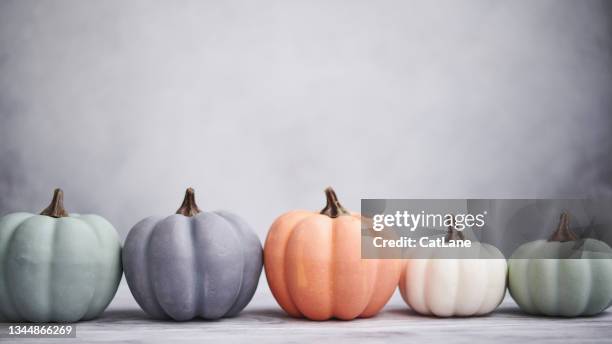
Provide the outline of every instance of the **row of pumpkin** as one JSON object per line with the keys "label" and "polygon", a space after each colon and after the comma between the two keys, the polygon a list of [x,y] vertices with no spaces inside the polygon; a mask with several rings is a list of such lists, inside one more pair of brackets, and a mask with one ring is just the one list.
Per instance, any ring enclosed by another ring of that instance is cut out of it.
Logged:
{"label": "row of pumpkin", "polygon": [[[439,316],[472,316],[490,313],[501,303],[507,287],[520,308],[528,313],[555,316],[579,316],[599,314],[612,304],[612,259],[556,259],[578,240],[568,226],[567,214],[562,215],[559,227],[550,238],[525,244],[518,250],[545,252],[549,259],[507,259],[494,247],[483,243],[481,248],[493,255],[493,259],[425,259],[361,259],[361,216],[343,209],[331,187],[326,189],[327,205],[319,212],[297,210],[283,214],[272,224],[263,249],[257,236],[245,221],[229,212],[203,212],[197,207],[193,189],[189,188],[177,213],[167,217],[149,217],[136,224],[130,231],[122,248],[117,232],[109,222],[100,216],[68,214],[63,205],[63,192],[57,188],[50,205],[38,215],[27,213],[12,213],[0,218],[0,321],[65,322],[93,319],[101,314],[113,298],[124,270],[131,292],[142,309],[152,317],[183,321],[195,318],[212,319],[235,316],[249,303],[256,289],[263,266],[271,291],[282,309],[292,316],[315,320],[364,318],[376,315],[388,301],[398,286],[406,303],[417,313]],[[582,246],[611,249],[605,243],[589,238]],[[460,234],[449,227],[449,238],[455,238]]]}

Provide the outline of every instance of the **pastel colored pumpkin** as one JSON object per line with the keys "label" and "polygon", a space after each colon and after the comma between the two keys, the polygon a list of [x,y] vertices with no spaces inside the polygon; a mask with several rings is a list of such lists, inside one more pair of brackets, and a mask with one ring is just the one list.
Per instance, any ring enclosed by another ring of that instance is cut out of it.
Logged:
{"label": "pastel colored pumpkin", "polygon": [[97,215],[84,215],[68,214],[63,205],[63,192],[56,188],[51,204],[38,215],[27,213],[15,213],[6,215],[0,219],[0,320],[12,322],[73,322],[92,319],[100,315],[111,301],[117,289],[122,273],[120,240],[114,227],[105,219]]}
{"label": "pastel colored pumpkin", "polygon": [[593,239],[579,239],[569,227],[569,217],[567,213],[562,213],[558,227],[548,240],[537,240],[522,245],[513,254],[509,262],[509,288],[510,294],[524,312],[539,315],[573,317],[594,315],[602,312],[612,304],[612,249],[604,242]]}
{"label": "pastel colored pumpkin", "polygon": [[275,298],[281,307],[292,317],[304,317],[314,320],[326,320],[332,318],[348,320],[360,317],[370,317],[378,313],[391,297],[397,284],[399,276],[400,261],[389,259],[361,259],[361,235],[360,215],[351,213],[342,207],[332,189],[325,189],[327,200],[327,206],[320,212],[297,210],[283,214],[272,224],[267,237],[264,250],[264,264],[268,283]]}
{"label": "pastel colored pumpkin", "polygon": [[193,189],[189,188],[186,192],[183,204],[174,215],[166,217],[149,217],[136,224],[131,230],[126,238],[123,256],[126,279],[133,295],[142,309],[154,318],[171,318],[178,321],[183,321],[195,318],[214,319],[235,316],[249,303],[257,287],[262,268],[262,249],[260,241],[249,225],[236,215],[224,211],[208,212],[201,212],[196,204]]}
{"label": "pastel colored pumpkin", "polygon": [[[495,310],[502,301],[506,292],[507,263],[502,253],[495,247],[491,245],[472,241],[472,247],[456,249],[446,248],[432,248],[418,254],[417,258],[407,259],[400,278],[399,288],[403,299],[415,312],[425,315],[431,315],[440,317],[461,316],[475,316],[487,314]],[[464,240],[463,233],[456,230],[450,225],[446,240]],[[452,254],[449,250],[455,250]]]}

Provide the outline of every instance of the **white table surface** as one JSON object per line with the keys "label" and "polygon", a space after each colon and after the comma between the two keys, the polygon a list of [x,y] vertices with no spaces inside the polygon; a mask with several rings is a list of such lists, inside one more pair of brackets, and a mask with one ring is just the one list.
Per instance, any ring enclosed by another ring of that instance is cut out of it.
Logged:
{"label": "white table surface", "polygon": [[[285,343],[289,342],[320,343],[407,343],[515,343],[523,341],[542,343],[612,343],[612,310],[595,317],[569,319],[526,316],[521,313],[508,295],[496,312],[488,316],[472,318],[450,318],[444,319],[419,316],[407,308],[397,293],[379,315],[373,318],[348,321],[336,321],[316,322],[291,318],[285,315],[272,298],[264,277],[252,302],[238,317],[216,321],[195,320],[188,322],[158,321],[150,319],[135,303],[125,282],[121,284],[115,298],[102,317],[92,321],[77,323],[77,339],[26,339],[10,340],[19,343],[225,343]],[[7,338],[0,338],[0,341],[8,342]]]}

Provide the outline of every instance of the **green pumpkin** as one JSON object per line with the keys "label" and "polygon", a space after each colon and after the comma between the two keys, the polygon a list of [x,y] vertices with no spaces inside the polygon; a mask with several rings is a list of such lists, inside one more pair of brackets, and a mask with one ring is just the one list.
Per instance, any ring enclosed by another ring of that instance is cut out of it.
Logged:
{"label": "green pumpkin", "polygon": [[549,240],[540,240],[527,243],[521,246],[514,252],[509,261],[509,292],[521,309],[527,313],[540,315],[572,317],[594,315],[602,312],[612,304],[612,249],[604,242],[593,239],[579,239],[569,228],[569,219],[567,213],[563,213],[558,227]]}
{"label": "green pumpkin", "polygon": [[112,299],[117,289],[122,273],[120,240],[114,227],[105,219],[97,215],[69,215],[63,208],[63,195],[61,190],[56,189],[50,206],[39,215],[27,213],[13,213],[0,218],[0,321],[19,322],[27,321],[36,322],[71,322],[95,318],[102,313]]}

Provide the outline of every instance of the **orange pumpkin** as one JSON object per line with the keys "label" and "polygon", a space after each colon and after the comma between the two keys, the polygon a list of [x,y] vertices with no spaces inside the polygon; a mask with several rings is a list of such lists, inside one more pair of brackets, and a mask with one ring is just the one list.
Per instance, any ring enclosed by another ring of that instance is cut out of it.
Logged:
{"label": "orange pumpkin", "polygon": [[328,204],[319,212],[299,210],[291,211],[280,216],[271,226],[264,246],[264,265],[268,283],[275,298],[282,308],[292,317],[304,317],[314,320],[326,320],[332,318],[348,320],[358,317],[371,317],[378,313],[391,297],[399,280],[401,261],[389,259],[361,259],[361,216],[356,213],[351,213],[341,206],[333,189],[327,188],[325,192]]}

